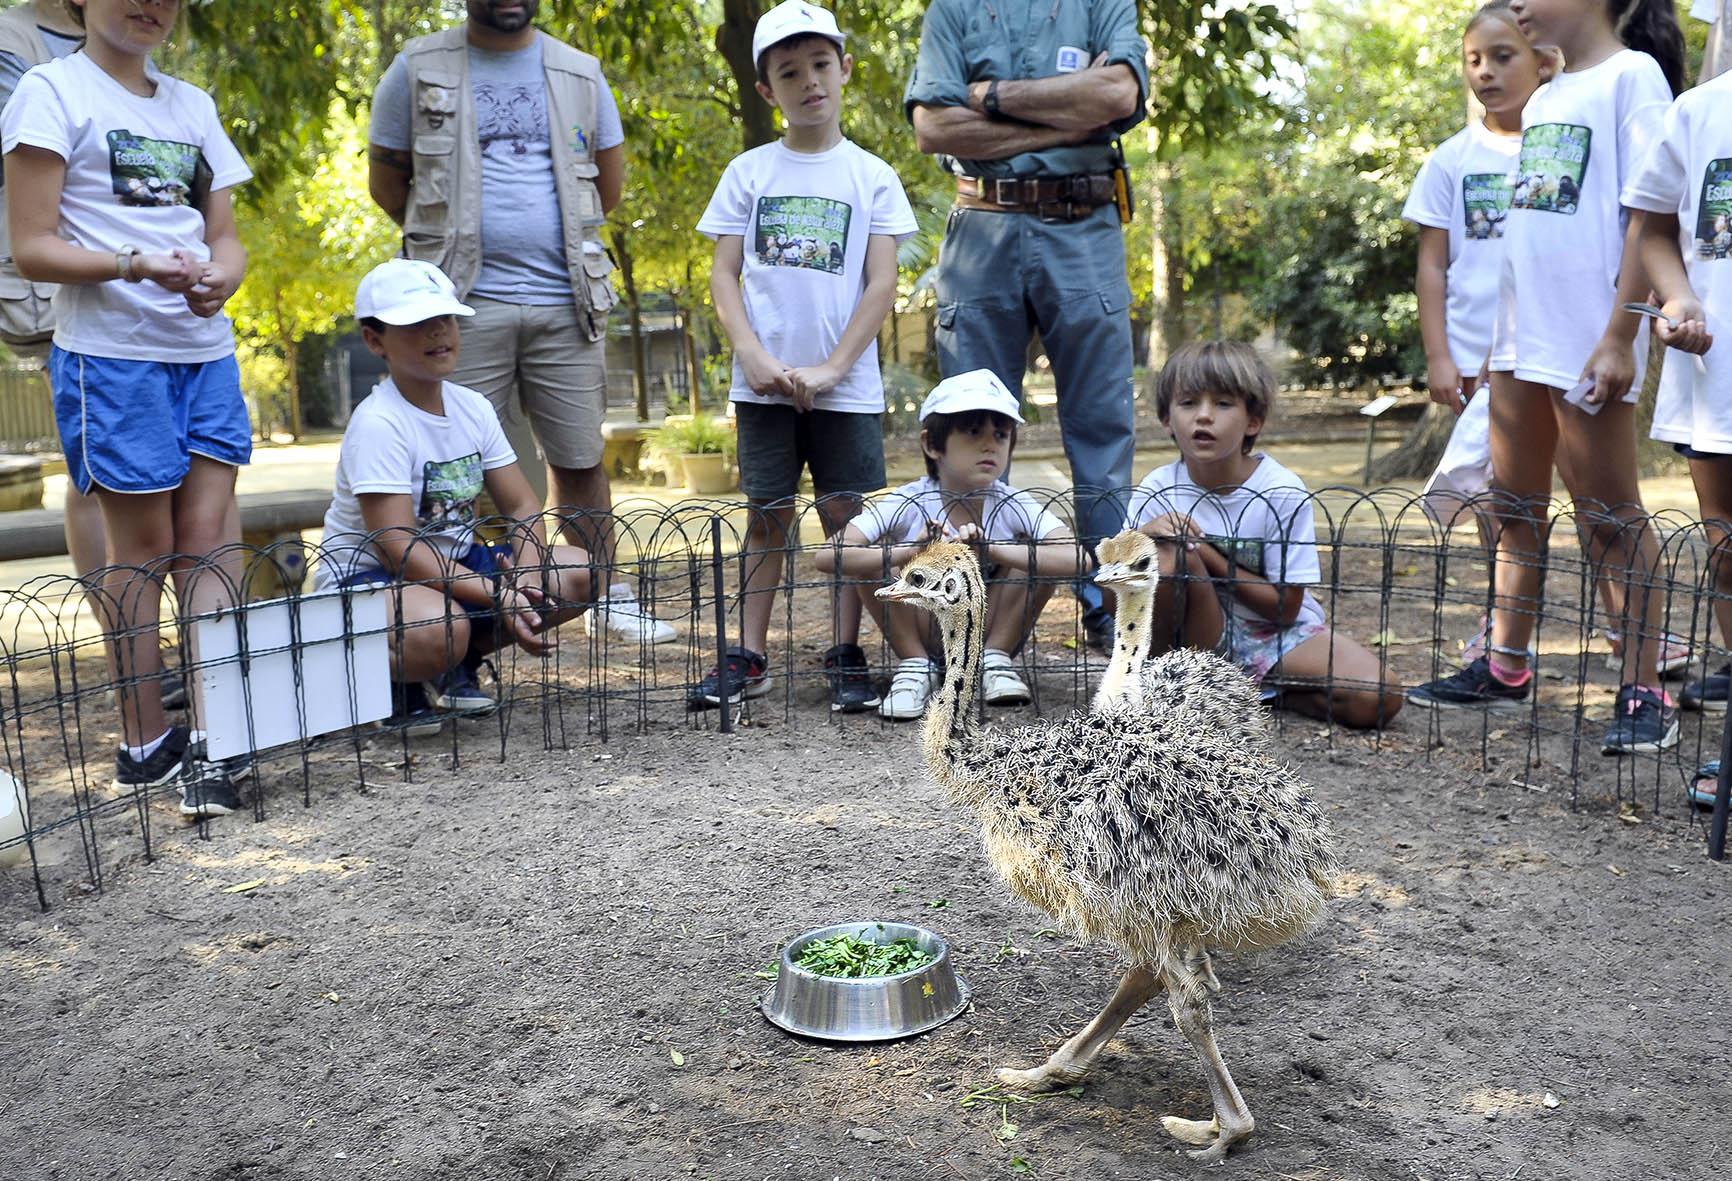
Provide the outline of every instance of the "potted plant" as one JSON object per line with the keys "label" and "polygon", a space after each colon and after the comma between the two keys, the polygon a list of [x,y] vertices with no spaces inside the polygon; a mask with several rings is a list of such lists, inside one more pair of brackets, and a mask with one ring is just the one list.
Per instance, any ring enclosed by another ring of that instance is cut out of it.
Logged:
{"label": "potted plant", "polygon": [[676,470],[682,475],[687,492],[696,495],[710,495],[729,491],[735,482],[727,467],[735,451],[735,436],[730,422],[704,413],[688,416],[669,416],[661,427],[644,433],[644,453],[650,463],[661,468],[671,483]]}

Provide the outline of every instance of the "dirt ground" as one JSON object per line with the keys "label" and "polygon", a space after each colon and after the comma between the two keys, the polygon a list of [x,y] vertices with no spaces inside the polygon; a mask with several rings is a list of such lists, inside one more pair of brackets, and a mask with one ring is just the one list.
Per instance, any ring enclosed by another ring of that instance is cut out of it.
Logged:
{"label": "dirt ground", "polygon": [[[911,728],[828,718],[806,685],[791,719],[764,718],[732,735],[662,723],[563,751],[518,748],[502,766],[476,741],[454,769],[440,741],[417,743],[415,782],[373,770],[364,790],[333,763],[301,810],[297,774],[267,773],[277,804],[262,824],[236,818],[158,840],[155,858],[111,861],[104,891],[37,914],[27,872],[0,874],[1,1006],[10,1062],[0,1087],[0,1177],[49,1179],[460,1178],[1182,1178],[1202,1171],[1161,1134],[1160,1114],[1206,1115],[1209,1103],[1196,1062],[1159,1005],[1127,1027],[1079,1094],[1005,1105],[981,1094],[998,1064],[1031,1064],[1095,1012],[1115,979],[1111,954],[1056,938],[988,874],[970,818],[929,782]],[[1254,958],[1222,960],[1216,1029],[1259,1130],[1215,1175],[1251,1178],[1724,1178],[1732,1079],[1725,1055],[1728,869],[1705,861],[1701,822],[1639,810],[1621,823],[1599,767],[1573,812],[1564,791],[1517,788],[1508,755],[1479,771],[1476,726],[1459,719],[1427,760],[1423,725],[1398,726],[1382,745],[1290,720],[1281,743],[1327,804],[1345,849],[1349,886],[1309,941]],[[931,1034],[889,1045],[839,1048],[787,1037],[753,1010],[779,944],[806,928],[851,918],[909,919],[944,934],[974,995],[969,1010]]]}

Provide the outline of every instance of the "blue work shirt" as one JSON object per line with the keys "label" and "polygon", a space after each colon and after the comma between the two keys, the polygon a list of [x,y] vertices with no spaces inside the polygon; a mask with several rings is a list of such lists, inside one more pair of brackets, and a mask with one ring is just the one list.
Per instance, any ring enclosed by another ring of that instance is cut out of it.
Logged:
{"label": "blue work shirt", "polygon": [[1139,32],[1135,0],[932,0],[924,18],[918,58],[904,96],[905,112],[911,121],[914,106],[967,106],[970,82],[1039,79],[1085,67],[1103,51],[1109,64],[1123,63],[1135,73],[1140,93],[1136,111],[1089,142],[1024,153],[998,160],[966,160],[940,155],[939,164],[961,176],[1056,176],[1107,172],[1113,164],[1112,139],[1141,121],[1148,88],[1145,42]]}

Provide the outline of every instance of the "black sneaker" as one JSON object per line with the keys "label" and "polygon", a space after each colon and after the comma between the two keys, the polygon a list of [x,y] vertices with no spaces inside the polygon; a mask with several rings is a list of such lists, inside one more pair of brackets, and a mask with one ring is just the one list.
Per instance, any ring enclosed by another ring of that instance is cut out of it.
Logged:
{"label": "black sneaker", "polygon": [[186,680],[181,672],[172,669],[164,671],[159,682],[161,689],[162,708],[167,711],[185,711],[188,706],[188,690]]}
{"label": "black sneaker", "polygon": [[129,792],[137,789],[158,787],[173,781],[185,774],[189,765],[190,743],[190,732],[186,726],[172,726],[154,752],[142,761],[134,759],[126,749],[120,749],[116,755],[116,770],[113,786],[116,792]]}
{"label": "black sneaker", "polygon": [[239,794],[230,778],[223,769],[223,763],[205,763],[200,765],[199,770],[181,786],[182,799],[179,808],[183,816],[201,819],[227,815],[240,810],[243,805]]}
{"label": "black sneaker", "polygon": [[466,715],[491,713],[497,706],[497,701],[483,690],[479,683],[476,666],[466,660],[457,666],[425,684],[425,697],[433,709]]}
{"label": "black sneaker", "polygon": [[863,712],[877,707],[882,699],[873,684],[863,650],[855,643],[841,643],[832,647],[824,654],[823,662],[830,695],[831,712],[850,713]]}
{"label": "black sneaker", "polygon": [[1727,712],[1729,692],[1732,688],[1732,664],[1728,664],[1700,680],[1689,681],[1679,695],[1682,709],[1712,713],[1723,713]]}
{"label": "black sneaker", "polygon": [[727,648],[725,663],[721,668],[714,668],[699,682],[688,689],[687,701],[688,709],[697,710],[735,704],[746,698],[754,698],[769,692],[772,678],[768,677],[766,656],[738,646]]}
{"label": "black sneaker", "polygon": [[1510,686],[1495,678],[1490,671],[1489,658],[1482,656],[1454,674],[1407,689],[1406,696],[1408,701],[1427,708],[1464,708],[1481,707],[1496,710],[1513,710],[1522,707],[1527,701],[1531,691],[1532,677],[1519,686]]}
{"label": "black sneaker", "polygon": [[1083,621],[1086,647],[1104,655],[1110,654],[1115,645],[1114,617],[1103,611],[1085,615]]}
{"label": "black sneaker", "polygon": [[1664,697],[1650,690],[1633,685],[1619,687],[1616,700],[1614,721],[1607,731],[1602,746],[1602,754],[1609,755],[1658,752],[1676,745],[1679,737],[1677,710],[1664,704]]}
{"label": "black sneaker", "polygon": [[406,732],[410,737],[430,737],[440,733],[446,715],[432,708],[421,683],[393,683],[393,713],[380,724],[385,730]]}
{"label": "black sneaker", "polygon": [[[207,739],[194,736],[189,749],[189,768],[192,773],[203,774],[209,769],[219,771],[232,782],[239,782],[251,776],[255,768],[255,756],[251,753],[244,753],[213,761],[209,759]],[[202,735],[202,731],[194,733]]]}

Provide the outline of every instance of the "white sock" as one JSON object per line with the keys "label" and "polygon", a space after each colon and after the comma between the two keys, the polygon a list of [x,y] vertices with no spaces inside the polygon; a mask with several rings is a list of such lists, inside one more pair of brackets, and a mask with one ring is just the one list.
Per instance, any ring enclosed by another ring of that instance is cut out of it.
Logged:
{"label": "white sock", "polygon": [[150,758],[163,743],[170,734],[172,727],[152,741],[141,746],[136,747],[122,744],[122,749],[136,762],[142,762]]}
{"label": "white sock", "polygon": [[609,586],[607,597],[611,600],[626,601],[634,598],[631,588],[629,584],[617,583]]}
{"label": "white sock", "polygon": [[983,650],[983,663],[994,657],[1001,658],[1004,663],[1011,663],[1012,659],[1009,654],[1001,650],[989,647]]}

